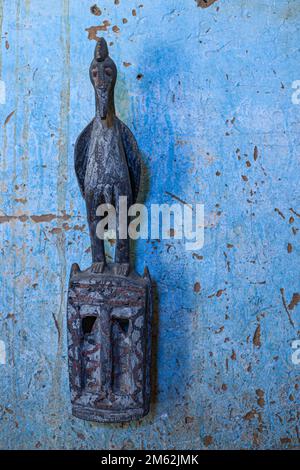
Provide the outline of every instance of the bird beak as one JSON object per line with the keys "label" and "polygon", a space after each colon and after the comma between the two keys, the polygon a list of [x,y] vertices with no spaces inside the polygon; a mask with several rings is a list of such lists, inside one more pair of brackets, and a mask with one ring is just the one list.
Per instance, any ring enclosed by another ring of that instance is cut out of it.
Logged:
{"label": "bird beak", "polygon": [[97,88],[96,91],[98,99],[101,118],[103,120],[105,120],[107,118],[108,110],[108,103],[109,99],[108,92],[106,89],[102,88]]}

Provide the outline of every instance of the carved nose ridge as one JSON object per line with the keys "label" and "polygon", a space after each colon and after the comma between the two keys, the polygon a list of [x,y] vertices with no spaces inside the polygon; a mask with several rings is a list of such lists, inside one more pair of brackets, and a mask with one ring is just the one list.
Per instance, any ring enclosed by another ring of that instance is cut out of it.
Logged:
{"label": "carved nose ridge", "polygon": [[95,80],[95,86],[98,88],[104,89],[106,88],[105,83],[103,80],[99,80],[97,77]]}

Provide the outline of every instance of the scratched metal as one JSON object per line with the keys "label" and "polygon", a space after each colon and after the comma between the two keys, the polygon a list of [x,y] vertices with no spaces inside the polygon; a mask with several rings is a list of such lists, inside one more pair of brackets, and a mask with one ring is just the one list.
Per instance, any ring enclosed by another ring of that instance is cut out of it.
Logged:
{"label": "scratched metal", "polygon": [[[217,0],[205,9],[194,0],[121,1],[116,6],[113,0],[96,2],[103,14],[98,17],[89,11],[96,1],[54,0],[2,0],[0,79],[6,83],[6,104],[1,106],[1,176],[0,180],[1,276],[0,339],[6,344],[7,366],[0,365],[0,448],[36,449],[57,448],[119,449],[204,448],[299,448],[299,388],[300,366],[292,364],[292,342],[299,337],[299,194],[300,106],[292,103],[292,81],[300,79],[299,34],[300,6],[298,1]],[[155,339],[154,400],[150,414],[140,422],[122,425],[103,425],[80,421],[71,415],[68,384],[66,330],[67,279],[73,259],[83,268],[90,265],[88,228],[73,169],[73,145],[79,132],[95,113],[87,72],[94,47],[94,34],[104,35],[119,69],[116,100],[120,118],[129,125],[137,139],[146,167],[144,174],[144,197],[147,202],[168,203],[181,201],[205,203],[205,247],[199,252],[188,252],[183,241],[141,241],[136,244],[137,271],[142,272],[144,263],[150,266],[156,286]]]}

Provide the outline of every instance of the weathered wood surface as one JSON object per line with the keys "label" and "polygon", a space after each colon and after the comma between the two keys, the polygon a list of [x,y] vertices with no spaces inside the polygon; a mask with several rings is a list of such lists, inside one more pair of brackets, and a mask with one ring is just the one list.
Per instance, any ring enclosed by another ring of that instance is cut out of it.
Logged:
{"label": "weathered wood surface", "polygon": [[68,300],[68,349],[71,396],[73,415],[83,419],[101,422],[123,422],[141,418],[149,412],[150,398],[151,331],[152,315],[151,281],[147,273],[143,278],[132,272],[128,277],[115,277],[111,266],[107,266],[103,274],[96,274],[88,270],[83,273],[74,268],[71,273]]}

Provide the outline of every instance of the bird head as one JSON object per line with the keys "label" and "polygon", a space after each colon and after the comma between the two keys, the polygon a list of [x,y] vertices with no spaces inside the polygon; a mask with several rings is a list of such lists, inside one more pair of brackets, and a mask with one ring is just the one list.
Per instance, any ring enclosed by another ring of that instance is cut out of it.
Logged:
{"label": "bird head", "polygon": [[114,92],[117,76],[117,68],[113,60],[109,57],[109,53],[107,43],[104,38],[100,38],[95,48],[94,58],[90,67],[90,78],[96,94],[96,98],[98,102],[98,108],[100,112],[101,119],[106,120],[110,108],[114,107]]}

